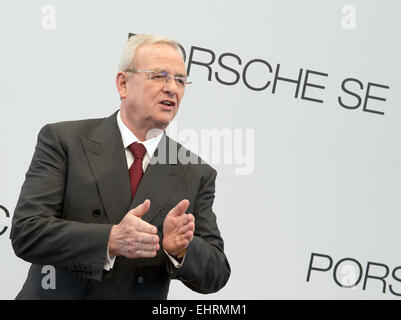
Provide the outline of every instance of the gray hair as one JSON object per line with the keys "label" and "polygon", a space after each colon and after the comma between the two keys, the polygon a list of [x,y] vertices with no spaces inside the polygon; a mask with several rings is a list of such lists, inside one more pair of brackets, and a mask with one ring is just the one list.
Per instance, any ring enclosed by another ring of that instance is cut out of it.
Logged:
{"label": "gray hair", "polygon": [[129,37],[122,51],[118,68],[118,71],[125,71],[131,67],[135,67],[135,55],[137,48],[141,46],[146,44],[159,43],[164,43],[171,46],[175,49],[182,55],[183,55],[180,48],[178,43],[174,40],[160,35],[154,34],[138,34]]}

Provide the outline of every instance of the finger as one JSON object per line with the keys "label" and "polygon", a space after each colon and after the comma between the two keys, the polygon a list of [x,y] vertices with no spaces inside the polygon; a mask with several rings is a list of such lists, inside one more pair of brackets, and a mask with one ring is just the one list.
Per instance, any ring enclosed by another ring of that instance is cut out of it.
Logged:
{"label": "finger", "polygon": [[174,217],[176,218],[176,223],[177,229],[180,229],[186,226],[188,223],[187,219],[186,214],[182,214],[184,215]]}
{"label": "finger", "polygon": [[145,201],[132,210],[130,212],[139,218],[140,218],[149,210],[150,206],[150,201],[151,200],[147,199]]}
{"label": "finger", "polygon": [[139,244],[136,251],[147,251],[149,252],[158,251],[160,248],[159,244]]}
{"label": "finger", "polygon": [[187,220],[188,222],[192,222],[195,223],[195,218],[193,214],[187,214]]}
{"label": "finger", "polygon": [[195,223],[195,219],[193,215],[191,214],[185,214],[180,217],[181,219],[178,223],[179,226],[182,227],[180,226],[185,226],[189,224],[189,223],[193,223],[193,224]]}
{"label": "finger", "polygon": [[186,236],[186,239],[190,242],[191,242],[194,236],[194,232],[192,231],[188,231],[185,236]]}
{"label": "finger", "polygon": [[174,208],[170,210],[169,214],[171,214],[174,216],[178,216],[182,214],[184,214],[187,209],[189,205],[189,201],[187,199],[183,199],[185,200],[180,201]]}
{"label": "finger", "polygon": [[191,241],[189,240],[193,238],[193,231],[190,230],[188,231],[182,235],[182,238],[180,238],[184,241],[185,240]]}
{"label": "finger", "polygon": [[140,232],[139,231],[136,238],[136,242],[143,244],[150,244],[154,245],[159,243],[159,238],[157,235],[153,235],[148,233]]}
{"label": "finger", "polygon": [[134,258],[152,258],[156,256],[157,252],[158,251],[147,251],[139,250],[135,252],[135,254],[131,257]]}
{"label": "finger", "polygon": [[190,230],[184,233],[181,233],[176,235],[175,240],[177,244],[181,243],[183,241],[189,241],[193,238],[194,232]]}
{"label": "finger", "polygon": [[195,226],[193,222],[191,222],[189,223],[184,225],[180,227],[177,231],[178,234],[184,234],[189,231],[192,231],[193,232],[195,228]]}
{"label": "finger", "polygon": [[179,228],[182,228],[188,226],[188,225],[195,226],[195,219],[193,215],[191,214],[186,214],[179,218],[182,218],[178,223]]}
{"label": "finger", "polygon": [[141,220],[137,220],[138,222],[135,228],[135,231],[155,235],[157,234],[157,228],[154,226],[150,224],[145,221]]}
{"label": "finger", "polygon": [[178,241],[177,242],[177,247],[180,248],[180,252],[181,251],[186,248],[187,248],[189,244],[189,240],[187,239],[183,239]]}
{"label": "finger", "polygon": [[181,236],[181,241],[183,242],[187,241],[187,245],[191,242],[194,236],[194,233],[191,231],[187,231],[186,233]]}

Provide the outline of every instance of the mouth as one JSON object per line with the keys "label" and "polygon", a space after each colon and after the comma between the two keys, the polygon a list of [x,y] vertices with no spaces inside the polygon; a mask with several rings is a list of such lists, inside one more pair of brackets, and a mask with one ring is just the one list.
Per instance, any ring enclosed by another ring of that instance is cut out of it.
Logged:
{"label": "mouth", "polygon": [[175,102],[171,100],[166,99],[159,102],[159,104],[163,106],[165,108],[169,109],[173,109],[176,105],[176,103]]}

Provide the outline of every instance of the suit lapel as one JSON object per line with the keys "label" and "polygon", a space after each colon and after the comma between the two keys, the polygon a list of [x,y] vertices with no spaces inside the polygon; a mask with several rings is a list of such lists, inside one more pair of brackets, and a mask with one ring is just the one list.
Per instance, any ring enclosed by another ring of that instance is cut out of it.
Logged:
{"label": "suit lapel", "polygon": [[103,120],[99,126],[94,131],[92,136],[88,137],[81,137],[82,144],[92,173],[96,181],[101,199],[109,221],[113,224],[118,224],[127,212],[131,199],[130,184],[126,159],[120,131],[119,131],[116,119],[117,112],[108,118]]}

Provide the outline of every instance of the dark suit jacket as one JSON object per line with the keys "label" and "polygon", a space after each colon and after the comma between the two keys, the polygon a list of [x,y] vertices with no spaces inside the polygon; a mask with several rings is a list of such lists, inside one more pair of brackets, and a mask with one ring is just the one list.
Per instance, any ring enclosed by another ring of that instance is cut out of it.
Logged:
{"label": "dark suit jacket", "polygon": [[[12,245],[17,256],[32,263],[25,284],[16,299],[166,299],[171,279],[180,279],[188,288],[201,293],[215,293],[226,284],[230,274],[230,266],[224,253],[223,244],[212,208],[214,198],[216,171],[207,164],[193,164],[200,159],[164,134],[158,147],[141,181],[134,198],[131,199],[128,170],[121,136],[114,113],[110,118],[63,122],[47,125],[41,129],[33,158],[25,179],[13,218],[11,234]],[[112,271],[104,271],[109,234],[112,224],[118,224],[127,212],[145,200],[151,199],[150,209],[142,218],[157,227],[161,248],[155,258],[128,259],[124,257],[117,257]],[[195,215],[195,235],[188,248],[183,265],[178,270],[174,267],[162,249],[162,228],[164,219],[169,210],[185,197],[191,202],[187,211]],[[42,273],[44,264],[56,267],[56,289],[43,289],[42,280],[47,274]],[[192,162],[178,160],[178,154],[185,155]],[[164,158],[168,162],[152,164],[153,160]]]}

